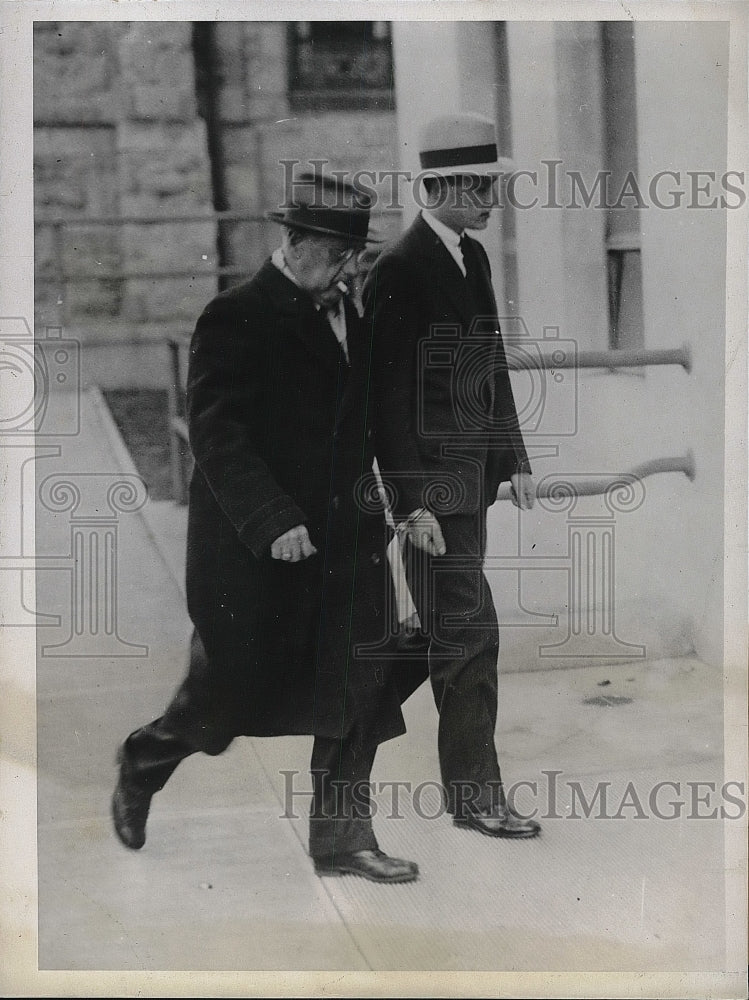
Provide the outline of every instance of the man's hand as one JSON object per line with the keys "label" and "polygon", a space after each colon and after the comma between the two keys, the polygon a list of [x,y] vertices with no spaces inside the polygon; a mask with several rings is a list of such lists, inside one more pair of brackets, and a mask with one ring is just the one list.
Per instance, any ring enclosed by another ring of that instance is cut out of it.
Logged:
{"label": "man's hand", "polygon": [[421,508],[411,513],[401,527],[407,537],[414,546],[432,555],[444,555],[446,551],[446,546],[440,525],[436,517],[428,510]]}
{"label": "man's hand", "polygon": [[311,543],[306,526],[298,525],[278,537],[271,545],[271,558],[292,562],[299,562],[317,553],[317,549]]}
{"label": "man's hand", "polygon": [[532,476],[528,473],[521,472],[511,476],[511,497],[512,501],[515,506],[525,510],[533,507],[535,501],[536,489]]}

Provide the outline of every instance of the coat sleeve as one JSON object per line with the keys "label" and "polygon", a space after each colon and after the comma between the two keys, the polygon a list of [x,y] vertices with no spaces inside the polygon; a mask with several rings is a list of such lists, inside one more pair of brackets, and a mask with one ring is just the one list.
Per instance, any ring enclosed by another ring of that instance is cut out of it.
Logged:
{"label": "coat sleeve", "polygon": [[421,325],[419,303],[413,276],[409,275],[406,262],[396,257],[386,257],[377,261],[367,279],[364,290],[365,321],[372,334],[373,344],[372,386],[374,398],[375,444],[376,455],[386,486],[391,485],[395,493],[394,511],[399,514],[407,514],[424,505],[423,492],[428,481],[418,446],[417,402],[418,348]]}
{"label": "coat sleeve", "polygon": [[[503,339],[500,330],[495,380],[494,407],[494,415],[497,425],[502,429],[503,448],[509,448],[514,454],[514,472],[532,472],[520,429],[508,367]],[[475,244],[482,257],[489,280],[491,280],[491,270],[488,257],[483,246],[477,240]]]}
{"label": "coat sleeve", "polygon": [[277,537],[306,520],[305,514],[277,483],[260,450],[265,409],[263,380],[265,376],[262,324],[271,322],[259,303],[239,308],[235,299],[220,296],[211,302],[198,320],[191,345],[187,390],[187,410],[190,444],[196,463],[221,509],[237,531],[239,538],[258,557],[264,555]]}
{"label": "coat sleeve", "polygon": [[514,472],[531,472],[530,462],[528,458],[519,424],[506,358],[504,346],[500,333],[499,352],[495,385],[495,419],[502,432],[503,439],[514,453]]}

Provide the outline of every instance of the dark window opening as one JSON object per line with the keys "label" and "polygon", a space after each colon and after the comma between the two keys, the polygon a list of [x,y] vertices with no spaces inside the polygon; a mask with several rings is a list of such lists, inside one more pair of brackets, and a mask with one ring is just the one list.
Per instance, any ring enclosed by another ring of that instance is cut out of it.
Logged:
{"label": "dark window opening", "polygon": [[298,21],[289,23],[289,100],[294,110],[392,110],[394,106],[392,44],[390,24],[385,21],[334,22],[319,21]]}

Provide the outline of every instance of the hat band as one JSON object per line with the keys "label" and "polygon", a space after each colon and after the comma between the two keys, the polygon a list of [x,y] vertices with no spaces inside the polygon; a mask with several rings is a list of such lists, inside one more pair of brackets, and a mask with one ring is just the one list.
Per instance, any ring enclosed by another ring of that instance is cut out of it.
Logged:
{"label": "hat band", "polygon": [[445,167],[452,167],[482,163],[496,163],[498,159],[498,151],[495,143],[490,144],[424,151],[420,153],[420,161],[422,169],[429,169]]}
{"label": "hat band", "polygon": [[285,209],[282,223],[290,226],[299,225],[334,231],[342,236],[366,237],[369,229],[369,212],[365,210],[347,209],[334,209],[321,207],[299,206]]}

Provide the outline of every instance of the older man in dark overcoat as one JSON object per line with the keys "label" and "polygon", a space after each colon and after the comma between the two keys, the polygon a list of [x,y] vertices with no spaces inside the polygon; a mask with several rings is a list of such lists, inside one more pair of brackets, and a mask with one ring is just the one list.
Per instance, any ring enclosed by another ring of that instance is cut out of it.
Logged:
{"label": "older man in dark overcoat", "polygon": [[191,345],[187,395],[190,444],[196,462],[188,500],[187,599],[194,630],[188,674],[161,718],[131,734],[119,750],[120,773],[112,804],[116,832],[126,847],[141,848],[152,795],[162,787],[180,761],[193,752],[221,753],[237,735],[314,734],[311,770],[313,783],[309,849],[319,874],[354,873],[382,883],[415,879],[418,866],[380,852],[372,827],[367,784],[377,745],[405,731],[400,705],[404,692],[382,652],[391,633],[392,597],[383,514],[360,487],[371,475],[373,444],[367,390],[370,347],[364,326],[346,296],[368,238],[369,204],[361,192],[341,181],[314,175],[298,183],[283,210],[269,214],[282,226],[282,245],[251,280],[217,296],[199,318]]}

